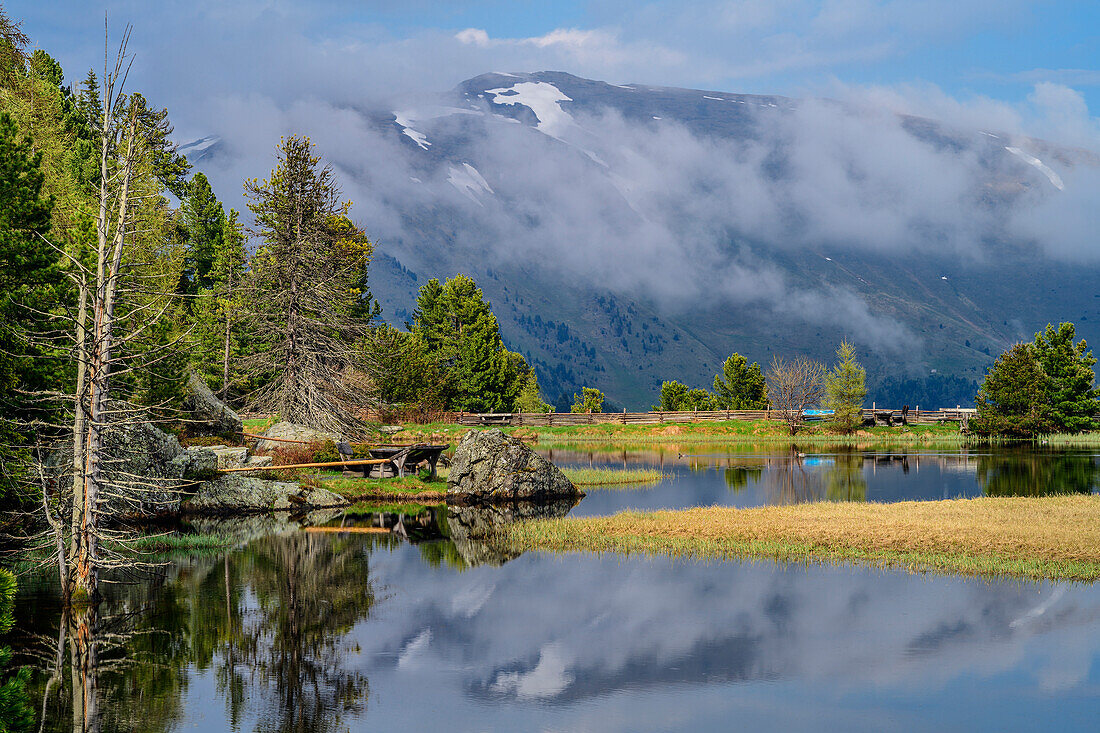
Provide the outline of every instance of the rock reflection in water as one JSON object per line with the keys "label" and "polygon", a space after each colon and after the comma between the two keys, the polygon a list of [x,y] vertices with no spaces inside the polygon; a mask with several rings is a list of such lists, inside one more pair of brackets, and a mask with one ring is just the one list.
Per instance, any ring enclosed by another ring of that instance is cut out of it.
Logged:
{"label": "rock reflection in water", "polygon": [[521,554],[499,549],[490,542],[494,532],[502,526],[520,521],[536,519],[550,519],[564,517],[578,502],[571,498],[544,502],[513,502],[448,507],[448,525],[451,539],[454,543],[457,551],[470,566],[487,565],[499,566]]}

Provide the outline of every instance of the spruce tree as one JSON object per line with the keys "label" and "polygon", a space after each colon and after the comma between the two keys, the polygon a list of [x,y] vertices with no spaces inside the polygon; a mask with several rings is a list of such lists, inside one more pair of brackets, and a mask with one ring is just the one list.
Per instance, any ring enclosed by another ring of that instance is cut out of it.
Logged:
{"label": "spruce tree", "polygon": [[370,325],[356,315],[361,302],[358,289],[370,250],[360,237],[349,237],[347,213],[351,203],[343,201],[331,167],[318,159],[308,138],[291,135],[279,144],[277,164],[268,180],[249,179],[244,186],[257,225],[253,231],[264,243],[252,258],[248,306],[251,328],[262,334],[265,341],[245,362],[252,376],[266,380],[253,397],[253,405],[261,411],[277,413],[285,420],[348,435],[357,434],[362,425],[354,413],[374,401],[367,372],[373,369],[361,348]]}
{"label": "spruce tree", "polygon": [[713,386],[715,407],[719,409],[742,410],[763,409],[767,408],[767,395],[766,384],[760,365],[754,362],[750,365],[745,357],[735,352],[724,361],[722,373],[715,376]]}
{"label": "spruce tree", "polygon": [[1075,328],[1073,323],[1062,323],[1056,328],[1048,323],[1044,332],[1035,334],[1034,355],[1047,377],[1048,400],[1050,415],[1056,429],[1074,433],[1091,428],[1100,409],[1100,402],[1096,399],[1100,393],[1094,386],[1095,377],[1092,368],[1097,363],[1084,340],[1074,343]]}
{"label": "spruce tree", "polygon": [[207,178],[203,173],[197,172],[187,186],[187,195],[181,203],[180,212],[187,235],[188,256],[186,266],[186,277],[185,290],[193,294],[202,289],[210,289],[212,284],[211,272],[217,252],[221,248],[226,226],[226,216],[222,205],[215,196]]}
{"label": "spruce tree", "polygon": [[834,368],[826,377],[826,396],[825,405],[834,411],[833,424],[836,429],[845,434],[851,434],[862,421],[862,406],[867,393],[865,384],[866,370],[857,362],[853,347],[845,339],[837,349],[838,362]]}

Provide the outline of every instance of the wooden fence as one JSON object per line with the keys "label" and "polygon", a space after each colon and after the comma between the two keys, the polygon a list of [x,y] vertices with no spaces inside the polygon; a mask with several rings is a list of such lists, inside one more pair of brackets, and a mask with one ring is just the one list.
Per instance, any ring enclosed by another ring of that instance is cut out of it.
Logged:
{"label": "wooden fence", "polygon": [[[608,424],[642,424],[683,423],[705,421],[782,419],[782,413],[778,410],[718,410],[714,411],[654,411],[642,413],[623,412],[619,413],[472,413],[460,412],[447,414],[445,421],[466,426],[487,426],[491,425],[545,427]],[[921,410],[917,409],[908,411],[907,422],[914,424],[933,424],[948,421],[958,421],[969,415],[973,414],[973,410],[959,409]],[[874,407],[863,410],[864,418],[890,413],[896,421],[900,419],[902,411]]]}
{"label": "wooden fence", "polygon": [[[437,423],[480,426],[546,427],[609,424],[638,424],[685,423],[705,421],[783,419],[780,410],[655,411],[639,413],[488,413],[453,412],[415,409],[389,410],[367,415],[366,419],[399,424],[418,424]],[[963,408],[924,410],[918,408],[908,411],[907,420],[910,424],[934,424],[950,421],[960,421],[974,414],[974,410]],[[864,419],[890,413],[896,422],[901,416],[901,410],[873,407],[863,409]]]}

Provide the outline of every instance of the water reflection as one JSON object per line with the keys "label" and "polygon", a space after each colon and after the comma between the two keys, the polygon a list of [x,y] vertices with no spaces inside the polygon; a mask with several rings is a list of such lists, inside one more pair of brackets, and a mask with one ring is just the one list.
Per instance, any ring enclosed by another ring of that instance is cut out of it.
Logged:
{"label": "water reflection", "polygon": [[643,510],[711,505],[754,506],[820,501],[886,501],[929,500],[988,495],[1038,495],[1095,491],[1100,485],[1097,460],[1090,452],[985,447],[938,450],[915,446],[903,448],[867,448],[808,444],[790,445],[713,447],[709,446],[682,446],[675,450],[656,446],[637,449],[591,447],[584,450],[556,448],[544,451],[564,465],[582,467],[659,467],[667,477],[664,483],[615,492],[592,491],[573,514],[596,515],[631,509]]}
{"label": "water reflection", "polygon": [[997,453],[982,456],[979,460],[977,470],[978,481],[988,496],[1038,496],[1075,493],[1088,494],[1100,487],[1100,466],[1092,455],[1069,453],[1036,453],[1035,452]]}
{"label": "water reflection", "polygon": [[[179,722],[189,667],[213,672],[214,688],[224,701],[226,721],[235,728],[262,719],[264,731],[321,731],[346,729],[345,717],[364,713],[369,689],[366,673],[347,663],[356,643],[347,632],[369,616],[375,600],[368,559],[361,542],[301,532],[264,537],[221,559],[192,558],[157,574],[147,574],[126,585],[116,585],[100,609],[86,609],[70,618],[47,610],[58,601],[47,587],[39,587],[30,605],[45,612],[28,618],[22,653],[24,660],[54,659],[41,683],[45,730],[107,731],[170,730]],[[61,653],[68,638],[69,655]]]}
{"label": "water reflection", "polygon": [[[508,560],[461,553],[462,572],[425,554],[424,549],[455,542],[456,528],[472,539],[485,524],[512,518],[507,512],[469,517],[441,514],[451,538],[402,543],[393,534],[301,532],[264,537],[220,558],[192,558],[133,586],[117,587],[99,616],[65,621],[61,646],[77,649],[48,691],[45,674],[36,677],[36,693],[47,698],[46,730],[361,730],[369,729],[456,730],[726,730],[733,716],[748,727],[851,730],[963,728],[973,724],[975,709],[996,709],[983,723],[992,728],[1089,730],[1095,708],[1100,654],[1100,588],[1084,586],[984,582],[858,569],[694,562],[610,556],[528,554]],[[26,632],[58,633],[57,618],[38,614],[50,601],[41,588],[20,600],[20,622]]]}
{"label": "water reflection", "polygon": [[498,566],[517,557],[518,553],[503,551],[489,541],[495,530],[506,524],[533,519],[548,519],[564,517],[578,502],[572,499],[558,499],[545,502],[511,502],[496,504],[437,506],[395,511],[358,512],[356,516],[343,515],[316,529],[335,534],[381,531],[403,539],[418,547],[422,556],[435,567],[446,566],[461,570],[482,565]]}
{"label": "water reflection", "polygon": [[508,554],[485,540],[495,526],[518,519],[670,503],[852,501],[911,498],[915,491],[933,498],[962,486],[993,495],[1033,495],[1040,491],[1092,492],[1100,481],[1096,459],[1087,453],[1017,451],[953,452],[834,450],[806,448],[669,457],[670,480],[653,489],[592,492],[579,504],[377,510],[312,516],[303,528],[281,516],[203,522],[201,529],[233,534],[241,546],[229,553],[180,559],[157,572],[122,577],[99,610],[62,617],[51,585],[25,586],[17,607],[16,662],[36,668],[29,691],[48,731],[258,730],[555,730],[727,729],[732,718],[749,728],[877,730],[1002,729],[1090,730],[1100,695],[1100,586],[975,581],[852,568],[694,562],[619,556]]}

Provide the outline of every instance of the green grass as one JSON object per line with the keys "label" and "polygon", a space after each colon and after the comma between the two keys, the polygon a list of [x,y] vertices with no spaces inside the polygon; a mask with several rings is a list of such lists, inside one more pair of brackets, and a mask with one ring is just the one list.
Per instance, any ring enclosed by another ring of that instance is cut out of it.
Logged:
{"label": "green grass", "polygon": [[[749,442],[789,444],[794,443],[821,443],[840,445],[933,443],[952,446],[987,442],[979,438],[960,434],[957,424],[933,425],[915,425],[894,428],[876,427],[861,429],[856,435],[846,436],[835,434],[823,423],[811,423],[802,428],[796,436],[790,436],[784,423],[774,420],[729,420],[637,425],[608,424],[553,427],[502,427],[506,434],[537,437],[538,445],[545,446],[586,443],[647,444],[730,444]],[[407,425],[402,437],[409,440],[426,440],[430,435],[441,436],[454,442],[463,434],[471,430],[491,429],[435,423],[426,425]]]}
{"label": "green grass", "polygon": [[1100,578],[1100,497],[1080,495],[1036,498],[986,498],[885,504],[832,502],[746,509],[713,507],[654,512],[625,512],[608,517],[570,518],[530,522],[505,527],[494,541],[515,552],[527,550],[637,553],[716,559],[740,559],[806,563],[849,563],[926,572],[1092,582]]}
{"label": "green grass", "polygon": [[570,481],[576,485],[590,487],[621,488],[630,488],[639,484],[650,484],[660,482],[665,476],[660,470],[652,469],[589,468],[567,468],[562,471]]}
{"label": "green grass", "polygon": [[1056,447],[1067,447],[1100,448],[1100,432],[1089,432],[1091,433],[1069,434],[1055,434],[1038,439],[1040,443]]}
{"label": "green grass", "polygon": [[376,498],[398,498],[404,496],[424,500],[444,499],[447,487],[446,482],[442,481],[428,482],[418,477],[390,478],[383,479],[351,478],[341,476],[334,478],[327,478],[319,482],[320,486],[352,501]]}

